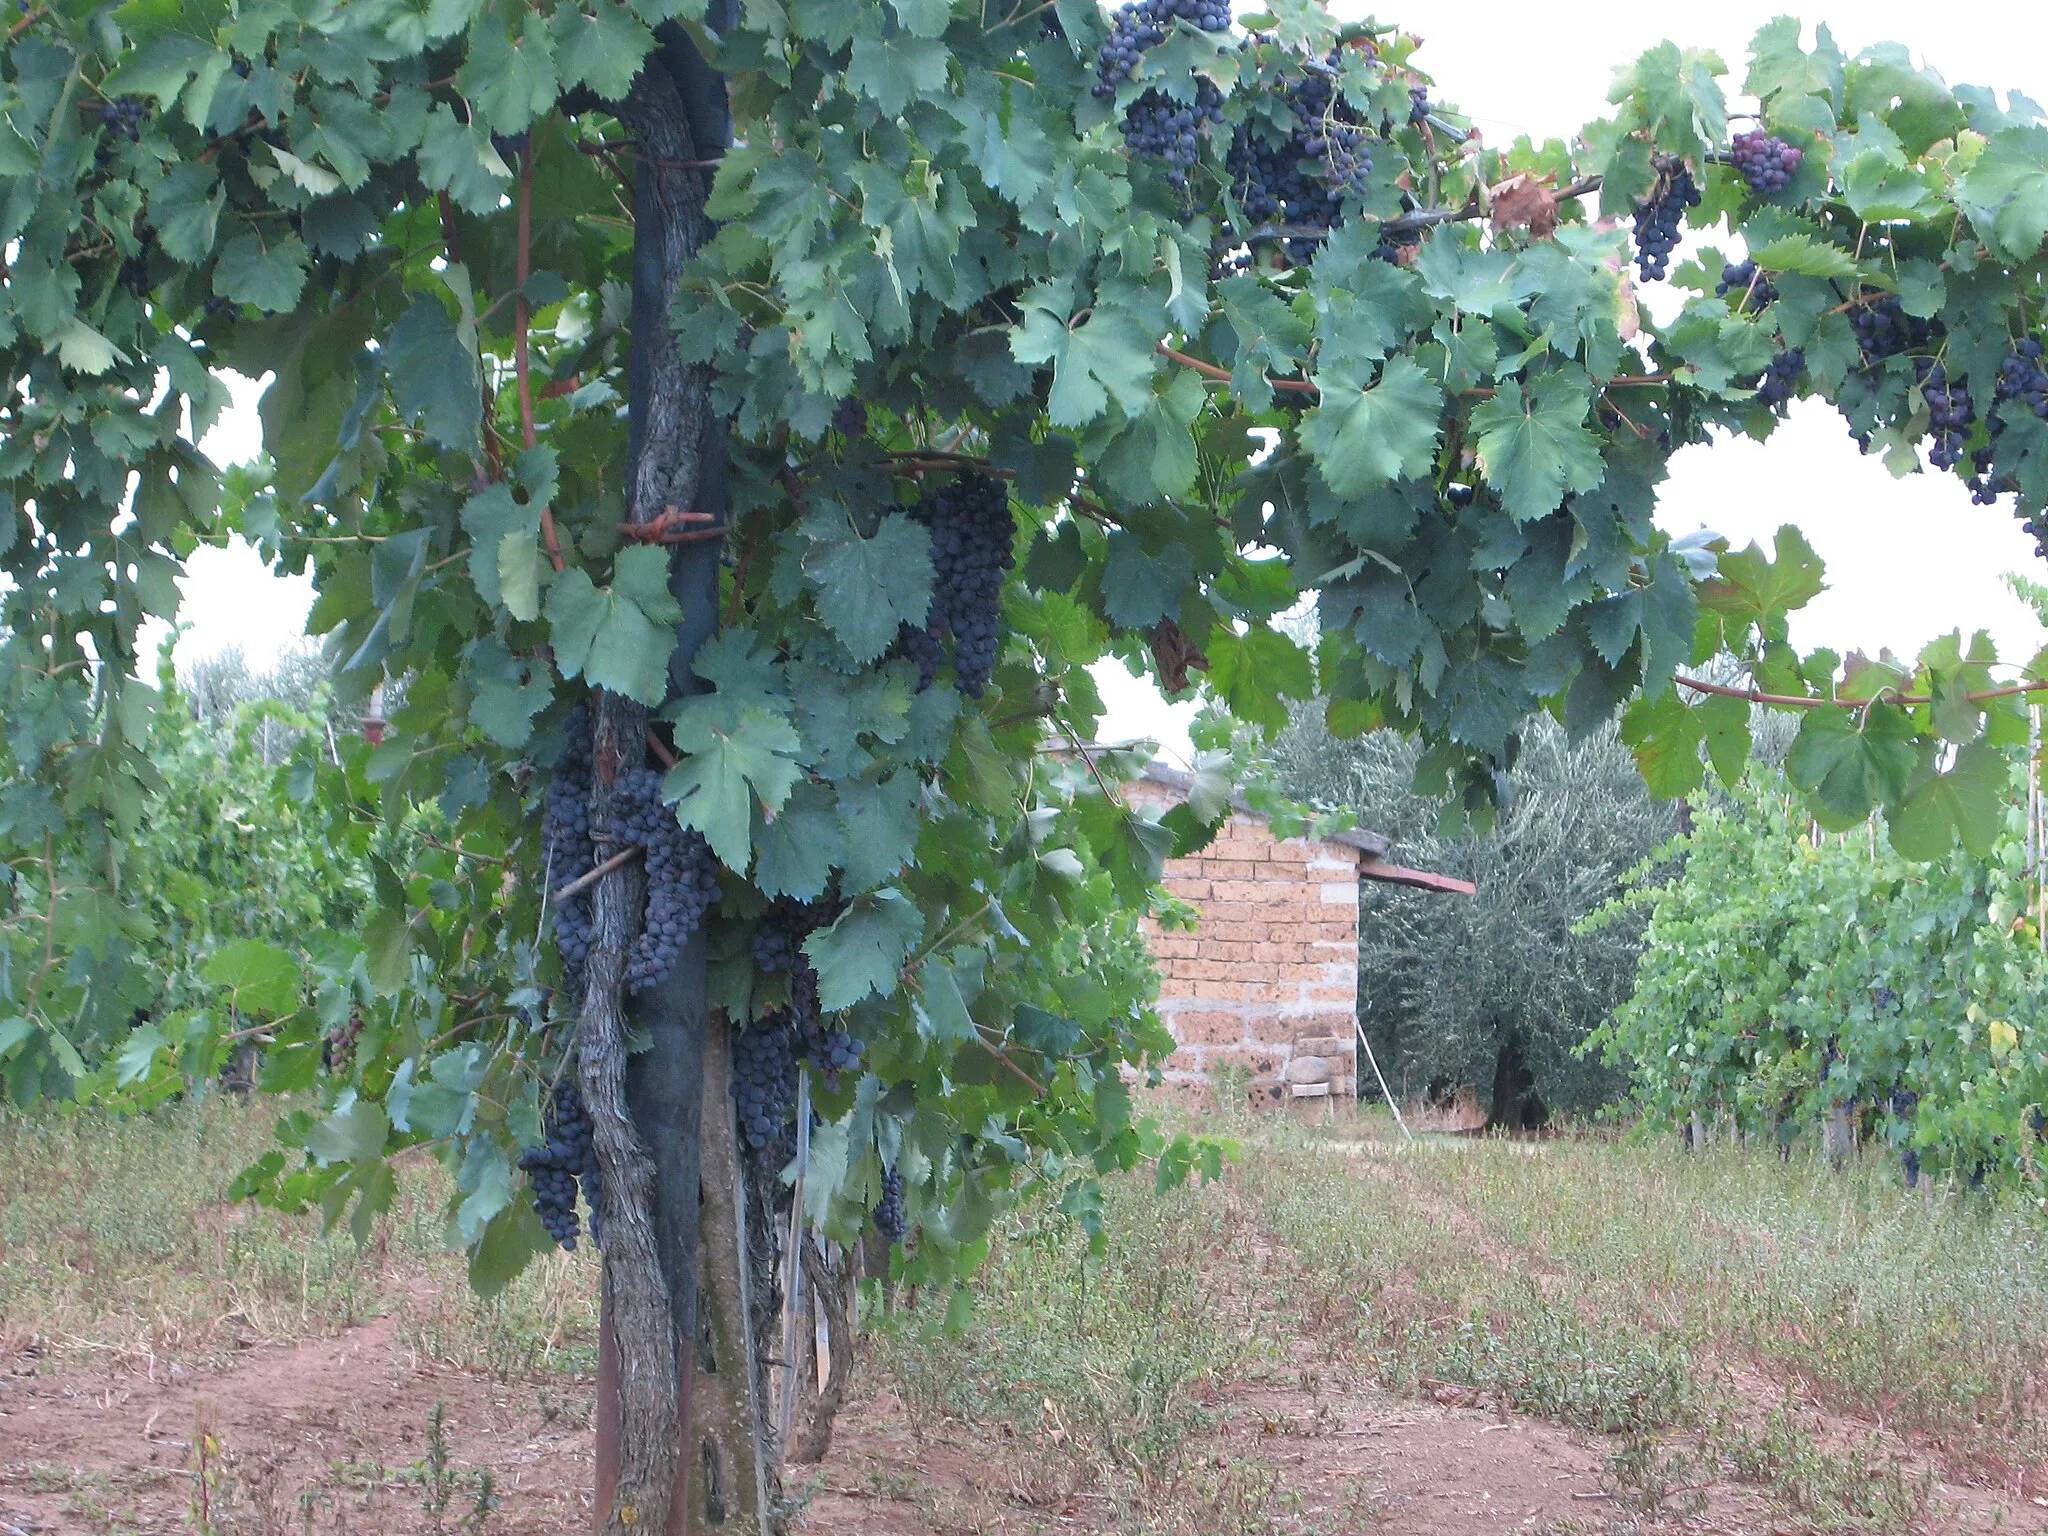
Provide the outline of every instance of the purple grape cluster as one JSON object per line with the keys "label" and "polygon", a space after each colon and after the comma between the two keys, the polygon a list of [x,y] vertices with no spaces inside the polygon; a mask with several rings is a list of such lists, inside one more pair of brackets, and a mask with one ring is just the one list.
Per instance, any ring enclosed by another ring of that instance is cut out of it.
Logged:
{"label": "purple grape cluster", "polygon": [[1950,380],[1942,363],[1923,361],[1918,370],[1935,437],[1928,458],[1937,469],[1953,469],[1963,458],[1966,438],[1976,419],[1976,411],[1965,379]]}
{"label": "purple grape cluster", "polygon": [[905,624],[900,625],[894,652],[916,663],[918,670],[917,692],[921,693],[931,686],[945,658],[944,645],[926,628]]}
{"label": "purple grape cluster", "polygon": [[751,1150],[764,1154],[779,1144],[796,1093],[796,1057],[789,1017],[779,1011],[749,1025],[733,1042],[732,1091],[741,1135]]}
{"label": "purple grape cluster", "polygon": [[[587,708],[579,705],[565,720],[565,744],[554,765],[544,802],[543,823],[544,874],[551,891],[588,872],[596,862],[591,826],[592,750],[591,720]],[[593,937],[588,891],[554,903],[554,937],[571,993],[581,991],[581,979]]]}
{"label": "purple grape cluster", "polygon": [[899,1169],[891,1168],[884,1171],[882,1178],[882,1195],[872,1214],[876,1230],[892,1244],[901,1244],[907,1227],[903,1202],[904,1182]]}
{"label": "purple grape cluster", "polygon": [[[1341,222],[1343,198],[1362,192],[1374,165],[1368,128],[1337,90],[1335,74],[1342,57],[1334,51],[1309,65],[1306,74],[1283,93],[1294,120],[1286,140],[1275,143],[1265,126],[1247,122],[1236,129],[1226,161],[1234,192],[1247,219],[1254,225],[1277,222],[1324,232]],[[1319,237],[1293,237],[1286,242],[1289,255],[1305,262],[1320,242]]]}
{"label": "purple grape cluster", "polygon": [[1138,0],[1122,5],[1112,17],[1109,36],[1104,45],[1097,64],[1098,79],[1091,92],[1098,100],[1109,100],[1131,75],[1145,51],[1166,40],[1175,19],[1184,19],[1204,32],[1224,32],[1231,24],[1230,0]]}
{"label": "purple grape cluster", "polygon": [[625,977],[627,989],[636,995],[650,990],[667,978],[683,948],[719,896],[718,863],[700,832],[682,827],[673,809],[662,802],[662,775],[651,768],[623,770],[615,783],[613,839],[643,847],[648,892],[641,931],[628,954]]}
{"label": "purple grape cluster", "polygon": [[151,111],[150,103],[144,99],[131,96],[123,96],[101,106],[98,114],[101,122],[112,136],[132,142],[137,141]]}
{"label": "purple grape cluster", "polygon": [[[2006,429],[2006,412],[2025,409],[2044,421],[2048,419],[2048,358],[2040,341],[2029,336],[2016,343],[2001,364],[1994,390],[1994,403],[1986,418],[1986,426],[1994,444]],[[1972,457],[1975,473],[1969,482],[1973,501],[1980,505],[1995,505],[2000,495],[2018,488],[2011,475],[1993,475],[1994,448],[1988,445],[1975,451]],[[2039,513],[2022,517],[2023,525],[2036,541],[2038,555],[2048,560],[2048,522]]]}
{"label": "purple grape cluster", "polygon": [[832,418],[832,427],[847,439],[854,439],[866,436],[868,421],[868,416],[866,404],[857,396],[848,396],[839,401]]}
{"label": "purple grape cluster", "polygon": [[751,957],[758,970],[771,974],[794,970],[802,955],[802,945],[811,933],[836,921],[841,904],[824,898],[811,901],[800,901],[787,897],[777,897],[763,915],[750,942]]}
{"label": "purple grape cluster", "polygon": [[1753,192],[1760,197],[1771,197],[1784,190],[1792,174],[1804,159],[1804,152],[1775,137],[1766,136],[1760,129],[1734,136],[1730,158]]}
{"label": "purple grape cluster", "polygon": [[1002,592],[1007,573],[1014,567],[1015,524],[1003,481],[976,473],[966,473],[925,494],[912,513],[930,528],[934,579],[929,631],[934,637],[952,637],[957,689],[971,698],[981,698],[992,673],[1000,646]]}
{"label": "purple grape cluster", "polygon": [[1802,348],[1792,348],[1777,354],[1755,384],[1758,402],[1770,409],[1775,409],[1790,400],[1796,391],[1798,379],[1805,369],[1805,356]]}
{"label": "purple grape cluster", "polygon": [[1190,172],[1199,159],[1201,129],[1205,123],[1221,123],[1223,99],[1220,89],[1205,77],[1197,82],[1197,99],[1191,106],[1150,88],[1128,107],[1120,127],[1128,149],[1133,155],[1154,157],[1165,164],[1168,181],[1177,188],[1186,188]]}
{"label": "purple grape cluster", "polygon": [[591,1208],[591,1233],[595,1242],[599,1233],[599,1180],[590,1119],[571,1071],[556,1084],[544,1112],[545,1142],[522,1152],[518,1164],[534,1190],[536,1209],[549,1236],[567,1252],[576,1249],[579,1230],[577,1199],[580,1186]]}
{"label": "purple grape cluster", "polygon": [[1638,253],[1637,261],[1643,282],[1660,281],[1666,276],[1671,255],[1681,241],[1681,225],[1686,211],[1702,202],[1700,192],[1689,170],[1680,162],[1672,161],[1663,166],[1659,181],[1648,201],[1638,210],[1634,223],[1634,236]]}
{"label": "purple grape cluster", "polygon": [[1767,276],[1761,273],[1754,260],[1746,259],[1739,263],[1725,265],[1716,286],[1716,296],[1723,298],[1736,295],[1730,307],[1740,312],[1745,309],[1755,312],[1775,301],[1779,295]]}
{"label": "purple grape cluster", "polygon": [[1413,85],[1409,87],[1410,106],[1409,121],[1413,124],[1425,123],[1431,112],[1427,87],[1422,85]]}
{"label": "purple grape cluster", "polygon": [[1861,303],[1850,312],[1850,324],[1865,368],[1871,368],[1889,357],[1925,348],[1942,333],[1938,324],[1906,314],[1897,295],[1866,292]]}

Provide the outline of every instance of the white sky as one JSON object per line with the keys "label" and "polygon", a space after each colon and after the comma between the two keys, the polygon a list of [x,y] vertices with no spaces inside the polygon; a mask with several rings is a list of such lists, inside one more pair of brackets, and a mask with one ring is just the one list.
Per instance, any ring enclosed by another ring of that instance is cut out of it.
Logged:
{"label": "white sky", "polygon": [[[2005,658],[2026,661],[2042,638],[2029,612],[2003,589],[2001,574],[2016,570],[2048,581],[2048,572],[2006,507],[1979,508],[1952,476],[1921,475],[1895,481],[1878,461],[1860,458],[1833,410],[1809,401],[1765,446],[1739,439],[1685,450],[1674,459],[1659,515],[1660,525],[1677,532],[1708,526],[1740,544],[1768,538],[1784,521],[1798,524],[1827,563],[1831,589],[1794,620],[1797,644],[1909,652],[1949,629],[1989,629]],[[1739,88],[1751,35],[1786,6],[1731,0],[1681,10],[1636,0],[1579,0],[1566,5],[1438,2],[1382,14],[1424,34],[1416,64],[1436,78],[1435,97],[1471,113],[1490,143],[1565,135],[1602,113],[1613,69],[1663,39],[1717,50],[1731,69],[1725,86]],[[1930,8],[1921,0],[1831,0],[1800,13],[1810,25],[1824,20],[1850,55],[1877,41],[1900,40],[1946,79],[2020,91],[2048,103],[2048,9],[2013,2]],[[238,645],[257,666],[299,635],[311,596],[307,583],[271,577],[249,549],[195,552],[186,581],[187,657]],[[1152,735],[1171,754],[1185,757],[1188,705],[1169,710],[1151,689],[1111,663],[1098,673],[1111,711],[1101,730],[1105,739]],[[258,442],[251,389],[206,444],[218,462],[249,457]],[[1364,15],[1372,7],[1338,0],[1342,13]]]}

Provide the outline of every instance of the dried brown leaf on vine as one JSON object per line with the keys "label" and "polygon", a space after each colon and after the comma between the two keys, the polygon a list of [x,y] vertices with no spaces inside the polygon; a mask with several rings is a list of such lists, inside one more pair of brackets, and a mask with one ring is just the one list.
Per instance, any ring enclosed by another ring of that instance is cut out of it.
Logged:
{"label": "dried brown leaf on vine", "polygon": [[1559,198],[1555,185],[1555,175],[1520,172],[1488,188],[1491,224],[1496,232],[1516,227],[1526,227],[1532,239],[1551,239],[1557,227]]}
{"label": "dried brown leaf on vine", "polygon": [[1160,621],[1151,631],[1150,644],[1163,689],[1169,694],[1181,692],[1189,686],[1188,673],[1190,669],[1208,671],[1209,661],[1205,654],[1197,649],[1175,621],[1169,618]]}

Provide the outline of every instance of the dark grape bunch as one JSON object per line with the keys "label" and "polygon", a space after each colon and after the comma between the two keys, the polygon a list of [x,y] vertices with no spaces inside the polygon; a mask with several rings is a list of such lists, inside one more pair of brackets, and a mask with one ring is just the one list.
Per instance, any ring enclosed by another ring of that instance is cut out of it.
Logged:
{"label": "dark grape bunch", "polygon": [[1688,168],[1673,158],[1660,165],[1660,178],[1649,199],[1638,211],[1633,226],[1642,281],[1661,281],[1667,274],[1670,256],[1680,242],[1682,221],[1686,210],[1700,205],[1701,195]]}
{"label": "dark grape bunch", "polygon": [[[1986,417],[1986,427],[1994,443],[2006,428],[2006,413],[2023,410],[2031,412],[2039,419],[2048,420],[2048,360],[2042,342],[2030,336],[2016,343],[2003,361],[1994,388],[1994,403]],[[1975,451],[1972,457],[1975,473],[1969,482],[1973,500],[1980,505],[1995,505],[2001,493],[2018,489],[2010,475],[1993,475],[1994,448],[1988,445]],[[2038,555],[2048,560],[2048,521],[2039,513],[2023,518],[2023,526],[2035,538]]]}
{"label": "dark grape bunch", "polygon": [[661,794],[662,777],[656,770],[641,768],[622,771],[615,784],[615,840],[642,846],[648,891],[642,928],[627,958],[625,984],[635,995],[652,989],[667,977],[686,943],[718,896],[718,864],[700,832],[683,828]]}
{"label": "dark grape bunch", "polygon": [[132,142],[137,141],[151,111],[150,103],[143,99],[131,96],[122,96],[114,101],[105,103],[99,109],[100,120],[112,136]]}
{"label": "dark grape bunch", "polygon": [[929,631],[935,636],[953,638],[956,687],[971,698],[980,698],[992,673],[1000,645],[1001,596],[1006,573],[1014,567],[1015,522],[1002,480],[969,472],[925,494],[913,513],[930,527],[934,580]]}
{"label": "dark grape bunch", "polygon": [[1937,469],[1948,470],[1962,461],[1967,434],[1977,417],[1965,379],[1949,380],[1943,363],[1923,361],[1918,369],[1923,394],[1928,406],[1935,439],[1929,454],[1930,461]]}
{"label": "dark grape bunch", "polygon": [[[544,801],[543,824],[544,873],[551,891],[588,872],[596,862],[590,822],[593,751],[588,708],[579,705],[565,720],[565,744],[556,761]],[[593,939],[588,892],[554,903],[554,935],[570,990],[580,990],[580,981]]]}
{"label": "dark grape bunch", "polygon": [[811,933],[836,921],[840,910],[838,903],[822,898],[811,901],[800,901],[787,897],[778,897],[770,905],[753,934],[750,945],[751,956],[757,969],[770,974],[793,970],[801,957],[801,946]]}
{"label": "dark grape bunch", "polygon": [[364,1025],[363,1016],[352,1009],[347,1020],[329,1030],[322,1038],[323,1063],[328,1070],[345,1074],[352,1069],[359,1039]]}
{"label": "dark grape bunch", "polygon": [[831,424],[833,428],[846,438],[853,439],[865,436],[868,423],[868,415],[865,403],[857,396],[849,396],[842,399],[835,409]]}
{"label": "dark grape bunch", "polygon": [[1746,259],[1739,263],[1725,265],[1716,286],[1716,296],[1724,299],[1735,294],[1730,307],[1738,311],[1748,310],[1753,313],[1776,301],[1778,293],[1766,274],[1761,273],[1754,260]]}
{"label": "dark grape bunch", "polygon": [[1937,324],[1906,314],[1897,295],[1865,293],[1862,301],[1850,313],[1850,324],[1865,368],[1870,368],[1892,356],[1922,349],[1938,338],[1942,331]]}
{"label": "dark grape bunch", "polygon": [[751,1024],[734,1040],[731,1088],[741,1134],[749,1148],[758,1153],[767,1152],[781,1141],[784,1126],[795,1100],[796,1062],[793,1033],[788,1015],[777,1012]]}
{"label": "dark grape bunch", "polygon": [[550,1236],[567,1252],[576,1249],[579,1230],[577,1199],[580,1185],[590,1203],[592,1240],[599,1238],[598,1170],[592,1139],[592,1124],[571,1071],[556,1084],[545,1111],[546,1141],[521,1153],[518,1166],[528,1174],[540,1220]]}
{"label": "dark grape bunch", "polygon": [[1421,124],[1427,121],[1431,111],[1427,87],[1422,85],[1413,85],[1409,87],[1410,107],[1409,120],[1411,124]]}
{"label": "dark grape bunch", "polygon": [[1191,105],[1176,100],[1157,90],[1148,88],[1126,111],[1120,130],[1132,155],[1149,156],[1164,161],[1168,181],[1176,188],[1186,188],[1189,174],[1199,158],[1199,135],[1202,124],[1222,122],[1223,97],[1217,85],[1205,78],[1198,81],[1196,102]]}
{"label": "dark grape bunch", "polygon": [[1802,348],[1792,348],[1778,354],[1771,362],[1756,384],[1758,402],[1767,408],[1774,409],[1790,400],[1796,391],[1798,379],[1805,369],[1805,356]]}
{"label": "dark grape bunch", "polygon": [[892,1244],[900,1244],[905,1236],[906,1224],[903,1203],[904,1181],[899,1169],[891,1168],[884,1171],[882,1178],[882,1195],[872,1214],[876,1230]]}
{"label": "dark grape bunch", "polygon": [[1130,77],[1144,52],[1165,40],[1175,19],[1184,19],[1204,32],[1225,32],[1232,22],[1229,0],[1140,0],[1122,5],[1112,17],[1109,34],[1098,60],[1098,79],[1091,92],[1099,101],[1113,98],[1119,85]]}
{"label": "dark grape bunch", "polygon": [[918,671],[917,692],[921,693],[931,686],[945,658],[944,645],[928,629],[904,623],[900,625],[894,652],[916,663]]}
{"label": "dark grape bunch", "polygon": [[1784,190],[1792,174],[1804,159],[1804,152],[1775,137],[1766,136],[1760,129],[1735,136],[1732,143],[1731,159],[1754,193],[1760,197],[1772,196]]}
{"label": "dark grape bunch", "polygon": [[[1235,131],[1226,164],[1239,205],[1252,225],[1277,222],[1322,232],[1342,222],[1344,197],[1361,193],[1374,166],[1368,128],[1337,89],[1336,74],[1342,55],[1334,51],[1307,66],[1303,78],[1286,89],[1284,96],[1294,121],[1285,141],[1275,142],[1266,126],[1247,122]],[[1285,245],[1289,256],[1297,260],[1309,260],[1320,241],[1319,235],[1290,237]]]}

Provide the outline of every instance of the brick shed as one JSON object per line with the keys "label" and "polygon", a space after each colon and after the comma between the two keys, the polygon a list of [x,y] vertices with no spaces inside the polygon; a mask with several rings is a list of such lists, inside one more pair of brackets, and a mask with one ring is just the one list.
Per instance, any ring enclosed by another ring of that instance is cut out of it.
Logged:
{"label": "brick shed", "polygon": [[[1179,1044],[1163,1071],[1166,1082],[1198,1098],[1209,1098],[1217,1069],[1234,1064],[1250,1074],[1254,1102],[1278,1106],[1292,1098],[1353,1097],[1358,1090],[1357,1036],[1359,880],[1369,878],[1469,895],[1470,883],[1391,864],[1387,839],[1371,831],[1346,831],[1322,839],[1276,838],[1263,816],[1239,802],[1213,842],[1192,857],[1168,860],[1164,884],[1169,893],[1195,907],[1199,920],[1193,931],[1151,931],[1150,941],[1163,976],[1158,1013]],[[1165,809],[1185,798],[1192,778],[1157,762],[1125,790],[1134,804]]]}

